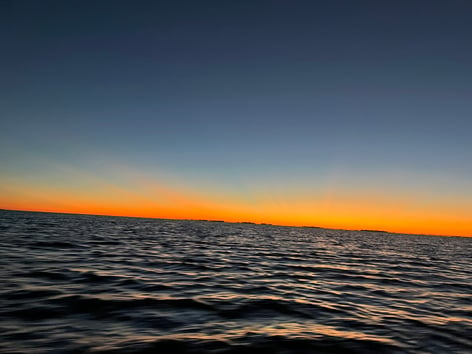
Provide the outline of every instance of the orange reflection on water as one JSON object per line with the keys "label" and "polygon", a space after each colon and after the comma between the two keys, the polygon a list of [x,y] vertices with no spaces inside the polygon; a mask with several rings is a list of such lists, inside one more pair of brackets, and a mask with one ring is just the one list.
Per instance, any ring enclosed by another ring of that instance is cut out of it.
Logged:
{"label": "orange reflection on water", "polygon": [[192,339],[201,340],[216,340],[232,342],[245,337],[257,335],[279,337],[289,339],[299,339],[316,340],[325,337],[332,337],[342,339],[347,339],[364,340],[384,343],[382,344],[397,345],[392,339],[371,335],[357,331],[347,331],[338,329],[333,326],[323,325],[307,322],[297,323],[299,322],[278,322],[268,325],[256,324],[230,330],[224,332],[208,334],[200,332],[176,333],[176,334],[160,336],[159,339],[184,340]]}

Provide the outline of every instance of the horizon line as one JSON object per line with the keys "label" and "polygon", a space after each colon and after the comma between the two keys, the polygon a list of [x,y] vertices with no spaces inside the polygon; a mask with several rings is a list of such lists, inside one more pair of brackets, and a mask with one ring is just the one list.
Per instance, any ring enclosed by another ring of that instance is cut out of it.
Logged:
{"label": "horizon line", "polygon": [[169,220],[184,221],[195,221],[218,222],[233,224],[248,224],[266,226],[286,227],[307,228],[315,228],[329,230],[352,231],[376,233],[384,233],[402,235],[421,236],[444,237],[466,237],[464,238],[472,237],[472,235],[455,235],[433,234],[411,233],[406,233],[383,230],[359,229],[350,229],[327,227],[315,225],[298,225],[278,224],[259,222],[254,222],[245,220],[243,221],[232,221],[212,219],[203,219],[181,218],[152,217],[148,216],[124,215],[97,214],[91,213],[69,212],[48,211],[40,210],[10,209],[0,208],[0,211],[27,212],[38,213],[64,214],[69,215],[103,216],[108,217],[138,218],[143,219]]}

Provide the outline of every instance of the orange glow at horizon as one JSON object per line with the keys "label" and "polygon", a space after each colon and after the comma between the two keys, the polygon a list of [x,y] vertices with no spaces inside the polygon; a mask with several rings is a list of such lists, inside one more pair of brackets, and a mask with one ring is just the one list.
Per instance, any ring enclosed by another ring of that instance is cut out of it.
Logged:
{"label": "orange glow at horizon", "polygon": [[409,200],[368,195],[364,196],[330,192],[328,196],[271,196],[266,193],[255,195],[251,202],[234,196],[197,192],[189,188],[167,183],[162,183],[138,173],[120,168],[120,175],[125,176],[127,180],[123,185],[74,171],[70,173],[79,175],[83,185],[78,187],[60,186],[8,179],[1,180],[0,208],[6,209],[91,214],[179,219],[203,219],[236,222],[246,221],[258,223],[269,223],[278,225],[313,226],[348,229],[372,229],[403,233],[461,236],[472,236],[472,218],[459,208],[447,212],[438,207],[415,205]]}

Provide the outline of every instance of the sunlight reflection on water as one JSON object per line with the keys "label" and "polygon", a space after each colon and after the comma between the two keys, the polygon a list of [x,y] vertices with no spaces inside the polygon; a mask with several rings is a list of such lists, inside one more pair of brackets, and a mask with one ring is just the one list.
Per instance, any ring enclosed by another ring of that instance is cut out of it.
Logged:
{"label": "sunlight reflection on water", "polygon": [[0,350],[26,353],[59,352],[82,352],[245,353],[252,352],[283,353],[455,352],[464,353],[472,351],[472,342],[466,334],[472,333],[472,307],[470,301],[472,273],[471,256],[472,239],[416,236],[380,233],[282,227],[265,225],[214,223],[201,221],[159,220],[1,211],[0,265],[1,287],[0,323],[2,327]]}

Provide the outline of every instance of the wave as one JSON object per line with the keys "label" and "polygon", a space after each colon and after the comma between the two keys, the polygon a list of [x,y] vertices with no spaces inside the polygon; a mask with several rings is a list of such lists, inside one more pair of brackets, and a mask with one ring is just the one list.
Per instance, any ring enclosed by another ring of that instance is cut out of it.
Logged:
{"label": "wave", "polygon": [[472,267],[472,239],[432,237],[306,228],[279,227],[267,225],[215,223],[203,221],[158,220],[0,211],[0,327],[0,352],[11,353],[87,353],[335,353],[463,353],[472,352],[472,308],[470,303]]}

